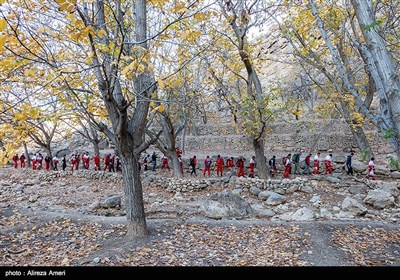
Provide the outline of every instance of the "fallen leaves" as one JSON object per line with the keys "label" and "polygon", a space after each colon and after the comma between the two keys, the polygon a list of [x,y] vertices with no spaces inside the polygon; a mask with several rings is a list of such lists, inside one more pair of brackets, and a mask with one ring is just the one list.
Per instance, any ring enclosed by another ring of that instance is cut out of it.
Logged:
{"label": "fallen leaves", "polygon": [[123,265],[146,266],[150,265],[167,266],[283,266],[306,265],[306,262],[300,259],[300,250],[302,246],[298,232],[299,228],[294,226],[289,227],[261,226],[235,227],[237,226],[211,226],[199,224],[176,225],[169,235],[164,234],[162,240],[155,240],[145,246],[139,246],[124,255],[124,257],[115,260],[115,265]]}
{"label": "fallen leaves", "polygon": [[355,261],[355,265],[364,266],[376,266],[399,265],[400,263],[399,253],[400,249],[400,229],[388,230],[379,227],[373,228],[361,227],[363,228],[354,227],[350,226],[343,229],[336,229],[333,233],[332,241],[338,245],[341,250],[345,252]]}
{"label": "fallen leaves", "polygon": [[52,265],[56,266],[63,265],[73,265],[73,260],[80,259],[86,257],[93,252],[99,250],[98,239],[102,237],[102,226],[95,223],[86,223],[80,224],[73,222],[69,219],[59,219],[40,225],[36,225],[30,228],[26,228],[1,235],[1,247],[3,257],[0,261],[0,265],[29,265],[33,266],[48,265]]}

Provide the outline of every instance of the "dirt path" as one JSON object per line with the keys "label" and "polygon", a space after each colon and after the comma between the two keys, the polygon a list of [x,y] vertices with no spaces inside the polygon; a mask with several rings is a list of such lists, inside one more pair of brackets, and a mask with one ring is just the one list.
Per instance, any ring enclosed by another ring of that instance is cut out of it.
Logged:
{"label": "dirt path", "polygon": [[[0,266],[7,266],[157,266],[315,266],[319,267],[354,266],[383,266],[400,267],[400,231],[398,224],[383,220],[361,219],[337,220],[315,220],[307,222],[290,222],[276,221],[266,218],[250,218],[241,220],[229,219],[209,219],[202,215],[199,206],[212,192],[217,192],[224,188],[215,188],[201,192],[185,193],[182,198],[177,199],[174,194],[163,189],[145,188],[145,203],[149,233],[147,237],[132,239],[126,238],[126,219],[121,208],[105,209],[95,212],[90,212],[87,207],[92,203],[122,192],[120,184],[67,176],[54,179],[50,182],[38,181],[36,174],[9,174],[10,170],[0,170]],[[324,187],[316,188],[316,193],[321,196],[324,203],[333,203],[325,206],[330,208],[343,200],[343,190],[339,196],[336,189]],[[307,204],[314,194],[300,194],[292,199],[297,201],[297,205]],[[243,197],[253,203],[259,203],[257,199],[244,192]]]}

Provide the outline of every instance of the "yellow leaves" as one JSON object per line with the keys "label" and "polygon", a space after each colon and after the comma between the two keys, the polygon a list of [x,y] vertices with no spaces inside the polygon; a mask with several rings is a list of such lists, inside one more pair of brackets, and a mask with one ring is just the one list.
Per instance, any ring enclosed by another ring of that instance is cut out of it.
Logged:
{"label": "yellow leaves", "polygon": [[195,19],[199,21],[203,21],[204,20],[209,19],[210,15],[209,13],[196,13],[194,16]]}
{"label": "yellow leaves", "polygon": [[195,43],[197,38],[198,38],[203,34],[200,31],[196,30],[184,30],[181,34],[181,36],[182,40],[186,41],[190,43]]}
{"label": "yellow leaves", "polygon": [[6,20],[2,18],[1,20],[0,18],[0,31],[4,30],[6,28],[7,24]]}
{"label": "yellow leaves", "polygon": [[34,77],[36,73],[36,69],[25,69],[24,72],[24,76],[27,77]]}
{"label": "yellow leaves", "polygon": [[103,29],[102,29],[98,31],[97,34],[98,37],[101,38],[105,37],[107,34],[107,32]]}
{"label": "yellow leaves", "polygon": [[170,13],[174,13],[181,14],[189,11],[188,7],[187,9],[185,3],[182,1],[176,1],[175,6],[171,8],[168,9],[169,14]]}
{"label": "yellow leaves", "polygon": [[[157,106],[152,109],[150,113],[152,114],[158,111],[158,112],[162,112],[160,113],[164,112],[165,108],[165,107],[162,103],[161,105]],[[150,102],[153,103],[154,105],[154,102]]]}
{"label": "yellow leaves", "polygon": [[0,50],[3,48],[6,42],[6,38],[8,37],[4,36],[1,36],[0,39]]}
{"label": "yellow leaves", "polygon": [[71,13],[75,12],[76,8],[76,0],[55,0],[55,2],[59,4],[59,11],[66,11],[70,13]]}
{"label": "yellow leaves", "polygon": [[150,3],[155,6],[159,8],[163,8],[164,6],[168,1],[169,0],[149,0]]}
{"label": "yellow leaves", "polygon": [[81,29],[81,34],[85,36],[90,35],[88,34],[92,34],[92,36],[95,32],[92,26],[88,25],[90,26],[86,26],[82,31]]}
{"label": "yellow leaves", "polygon": [[163,89],[167,86],[166,85],[164,81],[160,79],[160,80],[157,81],[158,85],[159,88]]}

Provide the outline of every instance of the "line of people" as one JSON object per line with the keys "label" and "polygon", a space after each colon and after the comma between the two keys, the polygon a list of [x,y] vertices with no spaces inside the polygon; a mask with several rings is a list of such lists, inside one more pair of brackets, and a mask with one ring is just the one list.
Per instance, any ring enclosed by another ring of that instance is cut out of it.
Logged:
{"label": "line of people", "polygon": [[[313,158],[311,152],[305,157],[304,171],[301,171],[300,164],[301,152],[292,154],[290,153],[282,158],[282,164],[284,168],[283,178],[290,178],[290,174],[297,175],[319,175],[321,166],[321,153],[317,152]],[[116,155],[107,154],[103,159],[104,165],[102,169],[100,165],[101,160],[99,155],[95,155],[92,159],[87,151],[81,155],[74,153],[70,155],[69,159],[71,171],[79,169],[80,161],[82,161],[82,169],[90,169],[90,160],[93,159],[94,165],[94,170],[100,170],[112,172],[122,172],[122,166],[120,158]],[[33,170],[42,170],[44,160],[44,169],[49,171],[51,160],[53,164],[53,170],[57,171],[59,163],[61,160],[62,170],[66,170],[67,164],[66,155],[60,159],[55,156],[51,159],[48,155],[44,157],[40,152],[31,156],[31,165]],[[238,177],[245,176],[245,158],[239,156],[235,163],[233,157],[228,157],[226,161],[218,154],[215,163],[216,176],[223,176],[223,171],[224,165],[231,171],[236,167]],[[148,170],[148,166],[150,158],[152,163],[152,170],[155,171],[157,164],[157,156],[154,151],[152,155],[146,154],[142,161],[139,162],[139,166],[144,165],[144,170]],[[333,174],[333,169],[332,153],[326,155],[323,161],[325,169],[324,175]],[[14,168],[18,168],[18,160],[21,168],[25,168],[26,164],[26,158],[24,154],[20,155],[16,154],[12,157]],[[203,176],[211,176],[211,168],[213,161],[210,156],[206,156],[204,163]],[[374,158],[372,157],[369,162],[367,168],[367,178],[371,179],[375,179],[375,167]],[[272,177],[277,176],[278,171],[276,159],[275,155],[269,159],[270,172]],[[347,156],[345,165],[347,175],[353,175],[352,160],[354,153],[351,153]],[[251,156],[249,163],[248,172],[248,177],[254,178],[255,160],[255,156]],[[192,169],[190,174],[196,176],[197,162],[195,154],[189,161],[189,167]],[[170,170],[169,161],[167,156],[163,155],[161,159],[161,170]],[[182,157],[182,152],[179,148],[175,148],[182,174],[184,173],[184,169]]]}
{"label": "line of people", "polygon": [[[94,164],[94,170],[96,171],[100,170],[112,172],[122,172],[122,166],[120,158],[116,155],[107,154],[104,159],[104,165],[102,169],[100,165],[101,163],[100,155],[96,155],[91,158],[88,152],[86,152],[81,155],[77,153],[74,153],[69,156],[68,161],[70,164],[71,171],[78,170],[81,162],[82,162],[82,169],[90,169],[90,160],[92,159]],[[67,159],[65,155],[59,159],[56,155],[52,159],[49,155],[44,156],[40,153],[36,153],[38,154],[33,154],[30,158],[32,170],[39,170],[43,169],[47,171],[50,170],[51,162],[52,160],[53,170],[58,172],[58,165],[61,161],[61,167],[64,172],[67,167]],[[20,168],[26,168],[26,158],[24,154],[20,154],[22,155],[15,154],[12,159],[14,168],[18,168],[18,160],[20,163]],[[42,166],[44,161],[44,167]]]}

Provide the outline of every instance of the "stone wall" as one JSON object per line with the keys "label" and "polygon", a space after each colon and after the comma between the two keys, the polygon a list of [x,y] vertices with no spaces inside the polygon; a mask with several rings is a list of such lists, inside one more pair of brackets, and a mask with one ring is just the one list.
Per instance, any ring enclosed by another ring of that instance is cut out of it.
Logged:
{"label": "stone wall", "polygon": [[[357,147],[350,130],[343,120],[333,120],[329,121],[304,121],[275,123],[271,126],[272,130],[266,137],[265,146],[265,152],[274,151],[276,154],[293,151],[314,152],[318,150],[322,152],[347,153],[352,150],[357,151]],[[186,136],[185,149],[190,152],[203,154],[212,153],[231,154],[252,153],[253,149],[251,139],[245,135],[237,134],[234,125],[229,123],[209,124],[203,125],[197,125],[197,136],[191,135]],[[390,153],[391,148],[389,144],[384,141],[376,130],[367,131],[367,136],[374,151],[378,155],[382,155]]]}

